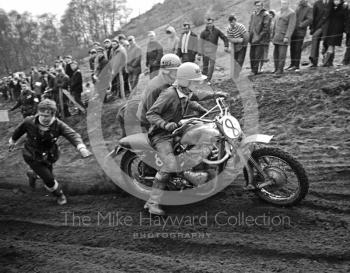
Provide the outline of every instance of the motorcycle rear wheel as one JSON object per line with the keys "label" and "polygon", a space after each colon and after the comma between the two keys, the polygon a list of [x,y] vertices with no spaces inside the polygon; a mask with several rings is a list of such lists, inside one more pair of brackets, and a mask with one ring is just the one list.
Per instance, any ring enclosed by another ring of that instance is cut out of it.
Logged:
{"label": "motorcycle rear wheel", "polygon": [[132,180],[132,182],[130,186],[135,190],[139,192],[148,196],[150,194],[152,187],[152,185],[154,178],[150,179],[149,183],[141,178],[141,175],[139,171],[140,169],[140,164],[142,164],[142,162],[138,155],[132,152],[128,151],[123,155],[123,156],[121,160],[121,168],[123,172],[123,174],[128,177],[127,178]]}

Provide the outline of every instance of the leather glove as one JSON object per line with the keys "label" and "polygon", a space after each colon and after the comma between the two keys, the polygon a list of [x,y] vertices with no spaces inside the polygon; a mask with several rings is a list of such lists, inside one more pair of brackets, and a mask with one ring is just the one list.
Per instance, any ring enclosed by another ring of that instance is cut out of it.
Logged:
{"label": "leather glove", "polygon": [[205,107],[201,107],[200,111],[199,109],[199,114],[203,115],[207,113],[208,111]]}
{"label": "leather glove", "polygon": [[177,129],[178,127],[178,125],[174,122],[170,122],[168,123],[164,126],[164,128],[165,130],[171,132]]}

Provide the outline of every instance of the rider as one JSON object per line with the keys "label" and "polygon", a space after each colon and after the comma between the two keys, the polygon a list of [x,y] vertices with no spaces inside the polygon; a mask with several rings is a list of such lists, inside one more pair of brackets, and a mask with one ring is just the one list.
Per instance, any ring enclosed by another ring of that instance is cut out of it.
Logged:
{"label": "rider", "polygon": [[180,66],[181,62],[178,56],[174,54],[167,54],[162,57],[161,62],[161,66],[160,73],[149,82],[147,86],[145,91],[140,95],[130,99],[124,106],[122,106],[118,113],[117,118],[118,121],[122,130],[122,137],[133,134],[134,129],[138,129],[140,127],[135,125],[135,120],[144,130],[148,130],[149,127],[147,117],[146,119],[146,114],[149,109],[157,99],[160,93],[170,87],[175,81],[177,68]]}
{"label": "rider", "polygon": [[181,65],[181,61],[179,57],[174,54],[170,53],[163,56],[161,60],[160,67],[160,73],[153,79],[152,79],[150,83],[142,95],[140,103],[138,107],[137,116],[141,123],[141,125],[146,127],[146,129],[149,129],[149,123],[146,117],[146,114],[151,107],[158,98],[161,92],[165,90],[171,86],[175,81],[178,67]]}
{"label": "rider", "polygon": [[23,116],[23,118],[25,118],[29,116],[35,115],[36,113],[37,104],[39,103],[39,99],[36,94],[36,93],[31,90],[30,91],[29,83],[22,79],[21,84],[21,93],[15,106],[13,106],[9,111],[13,111],[18,108],[21,107],[21,111]]}
{"label": "rider", "polygon": [[151,214],[164,215],[164,211],[159,206],[160,200],[167,183],[173,173],[179,172],[176,159],[174,155],[174,146],[172,132],[178,128],[178,124],[186,112],[189,107],[200,113],[206,113],[207,109],[202,106],[198,103],[190,100],[190,96],[193,90],[197,90],[199,86],[207,77],[202,74],[198,64],[188,62],[182,64],[177,71],[176,80],[173,86],[162,92],[147,113],[146,117],[151,126],[149,132],[149,137],[152,145],[157,151],[164,165],[156,174],[149,200],[146,202],[145,207]]}
{"label": "rider", "polygon": [[[62,121],[55,117],[57,110],[56,104],[53,100],[45,99],[38,104],[38,114],[35,116],[28,117],[17,127],[9,141],[9,149],[10,151],[14,150],[17,141],[25,134],[27,134],[27,139],[23,151],[23,157],[25,161],[31,168],[45,183],[45,188],[55,196],[59,205],[63,205],[67,203],[67,200],[60,186],[53,176],[53,164],[59,159],[59,151],[56,142],[59,137],[63,136],[74,145],[84,158],[90,156],[91,154],[87,149],[80,135]],[[35,177],[30,177],[30,181],[31,186],[35,185]]]}
{"label": "rider", "polygon": [[[140,105],[139,103],[137,114],[137,118],[141,121],[141,126],[147,130],[149,130],[150,126],[149,122],[146,116],[147,112],[158,98],[162,91],[163,91],[170,87],[175,82],[178,68],[181,64],[181,60],[177,55],[173,54],[165,54],[161,60],[161,69],[159,75],[152,79],[149,84],[147,88],[142,95]],[[223,92],[219,91],[214,93],[205,91],[201,93],[201,99],[195,93],[192,99],[197,100],[204,100],[219,96],[226,96],[227,94]]]}

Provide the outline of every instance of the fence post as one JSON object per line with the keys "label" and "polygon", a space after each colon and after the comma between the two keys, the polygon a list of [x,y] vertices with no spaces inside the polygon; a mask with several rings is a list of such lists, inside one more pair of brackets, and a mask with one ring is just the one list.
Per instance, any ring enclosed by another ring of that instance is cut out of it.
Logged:
{"label": "fence post", "polygon": [[234,59],[235,52],[234,43],[231,43],[231,50],[230,54],[231,56],[231,60],[230,73],[231,79],[234,79],[235,77],[235,57]]}
{"label": "fence post", "polygon": [[124,82],[123,74],[123,70],[120,70],[119,75],[120,88],[121,94],[122,99],[125,99],[125,95]]}
{"label": "fence post", "polygon": [[62,119],[65,119],[64,104],[63,95],[62,88],[59,88],[59,100],[61,115]]}

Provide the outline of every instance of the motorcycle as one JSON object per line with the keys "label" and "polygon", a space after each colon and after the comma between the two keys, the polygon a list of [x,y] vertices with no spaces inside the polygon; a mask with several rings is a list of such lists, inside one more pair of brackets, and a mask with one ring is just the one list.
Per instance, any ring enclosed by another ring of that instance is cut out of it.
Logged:
{"label": "motorcycle", "polygon": [[[168,183],[167,191],[184,191],[190,189],[203,189],[199,194],[210,196],[214,192],[218,190],[225,179],[218,179],[225,170],[226,176],[231,176],[227,170],[230,159],[236,170],[242,167],[247,189],[255,192],[259,198],[271,204],[281,206],[294,206],[304,199],[308,192],[309,184],[307,175],[302,165],[293,157],[281,149],[265,146],[271,142],[273,136],[259,134],[246,136],[242,130],[239,121],[231,115],[224,98],[217,98],[215,106],[202,116],[185,119],[180,122],[180,127],[172,133],[175,140],[174,153],[183,171],[174,174]],[[164,164],[157,153],[150,145],[147,134],[140,133],[128,136],[120,140],[119,146],[111,153],[115,156],[122,151],[120,166],[125,175],[131,180],[133,189],[145,195],[149,196],[156,173]],[[215,114],[213,120],[206,117]]]}

